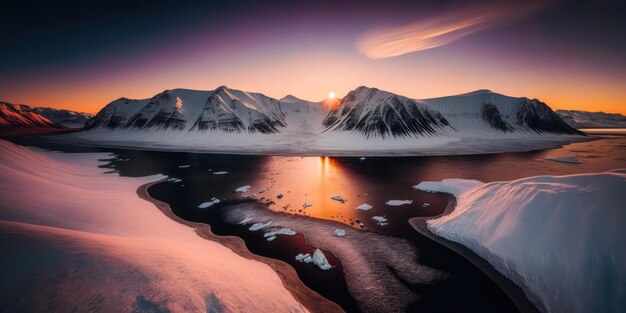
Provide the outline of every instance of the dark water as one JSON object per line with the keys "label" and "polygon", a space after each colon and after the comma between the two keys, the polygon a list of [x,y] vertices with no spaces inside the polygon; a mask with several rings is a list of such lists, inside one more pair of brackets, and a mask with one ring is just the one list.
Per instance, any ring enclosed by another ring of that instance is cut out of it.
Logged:
{"label": "dark water", "polygon": [[[138,177],[160,173],[181,180],[162,182],[151,187],[148,192],[155,198],[170,204],[174,213],[186,220],[207,223],[217,235],[233,235],[243,238],[249,250],[256,254],[285,261],[295,268],[304,283],[327,298],[338,303],[347,311],[357,311],[357,307],[348,291],[343,277],[341,263],[329,253],[325,255],[335,267],[327,271],[296,261],[293,256],[302,252],[314,252],[302,235],[278,237],[269,243],[263,236],[263,232],[250,232],[247,226],[227,224],[223,221],[222,214],[231,204],[243,201],[257,201],[274,211],[336,221],[358,229],[355,218],[363,222],[362,230],[405,238],[416,246],[419,256],[416,262],[450,273],[450,279],[430,285],[406,285],[421,297],[410,307],[410,311],[437,312],[479,311],[484,312],[512,312],[516,310],[512,303],[498,287],[475,267],[458,255],[420,235],[410,227],[407,221],[410,217],[435,215],[442,211],[450,199],[446,195],[427,193],[415,190],[411,187],[422,181],[449,178],[469,178],[485,181],[508,180],[537,175],[601,171],[626,166],[626,138],[619,137],[570,145],[564,148],[522,153],[463,156],[412,157],[379,157],[362,160],[352,157],[289,157],[182,153],[60,146],[39,137],[14,140],[18,143],[72,152],[112,152],[117,156],[109,160],[103,167],[125,176]],[[565,164],[542,160],[547,157],[556,157],[574,155],[583,160],[582,164]],[[202,210],[198,205],[214,197],[220,198],[223,202]],[[393,199],[414,201],[409,205],[390,207],[384,203]],[[387,217],[389,225],[380,226],[371,218],[376,215]],[[354,209],[363,202],[375,207],[367,212]],[[245,194],[233,191],[245,184],[253,187]],[[346,201],[341,203],[330,198],[340,194]],[[303,209],[303,202],[313,203],[311,207]],[[281,200],[275,196],[279,193],[285,195]],[[212,174],[221,171],[228,171],[223,175]],[[256,200],[245,200],[247,196]]]}

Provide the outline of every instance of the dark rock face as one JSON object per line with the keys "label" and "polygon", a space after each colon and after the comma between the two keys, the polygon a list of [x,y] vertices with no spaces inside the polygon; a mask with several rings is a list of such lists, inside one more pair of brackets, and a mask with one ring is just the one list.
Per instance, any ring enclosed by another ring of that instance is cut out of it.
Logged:
{"label": "dark rock face", "polygon": [[526,126],[533,130],[534,132],[539,133],[547,132],[555,134],[579,135],[583,135],[585,134],[571,127],[558,117],[559,116],[554,112],[544,103],[536,99],[531,100],[529,99],[524,99],[520,104],[520,108],[517,113],[517,124]]}
{"label": "dark rock face", "polygon": [[368,138],[379,136],[383,138],[388,137],[415,137],[438,134],[439,129],[449,125],[448,121],[438,112],[423,107],[415,101],[378,90],[361,87],[349,93],[342,101],[340,108],[330,111],[322,123],[326,130],[359,132]]}
{"label": "dark rock face", "polygon": [[492,127],[496,129],[500,130],[504,132],[512,132],[514,131],[513,127],[503,119],[497,107],[493,104],[489,103],[485,103],[482,108],[482,112],[481,116],[484,121]]}

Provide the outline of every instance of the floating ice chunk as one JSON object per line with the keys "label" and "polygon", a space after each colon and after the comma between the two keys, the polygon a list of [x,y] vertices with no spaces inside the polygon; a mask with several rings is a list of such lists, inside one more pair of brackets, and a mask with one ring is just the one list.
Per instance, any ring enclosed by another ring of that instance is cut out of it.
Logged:
{"label": "floating ice chunk", "polygon": [[338,228],[334,230],[334,236],[338,237],[342,237],[345,236],[346,232],[345,230],[339,229]]}
{"label": "floating ice chunk", "polygon": [[178,168],[188,168],[191,166],[189,165],[182,165],[178,166]]}
{"label": "floating ice chunk", "polygon": [[550,161],[563,163],[578,164],[583,163],[575,156],[569,156],[565,157],[549,158],[545,158],[545,160],[549,160]]}
{"label": "floating ice chunk", "polygon": [[310,257],[310,254],[308,253],[304,254],[300,253],[294,257],[298,261],[303,261],[306,257]]}
{"label": "floating ice chunk", "polygon": [[382,226],[388,225],[387,220],[384,216],[374,216],[371,218],[377,221],[377,225]]}
{"label": "floating ice chunk", "polygon": [[412,187],[415,189],[428,192],[439,192],[448,193],[458,197],[465,192],[473,189],[483,184],[483,183],[477,180],[470,180],[451,178],[453,179],[445,179],[440,182],[430,181],[424,181]]}
{"label": "floating ice chunk", "polygon": [[244,225],[251,221],[252,219],[251,217],[247,217],[245,218],[240,222],[238,223]]}
{"label": "floating ice chunk", "polygon": [[316,249],[313,255],[312,259],[314,264],[318,266],[320,269],[325,270],[332,268],[332,267],[329,263],[324,254],[320,249]]}
{"label": "floating ice chunk", "polygon": [[314,204],[307,202],[306,201],[303,205],[303,208],[306,208],[311,206]]}
{"label": "floating ice chunk", "polygon": [[320,249],[316,249],[312,256],[308,253],[304,254],[300,253],[301,254],[296,255],[295,259],[301,262],[306,263],[312,263],[320,268],[320,269],[325,270],[332,268],[322,251]]}
{"label": "floating ice chunk", "polygon": [[236,189],[235,192],[240,192],[244,193],[249,191],[251,188],[251,186],[249,185],[244,185],[246,186],[242,186]]}
{"label": "floating ice chunk", "polygon": [[280,192],[277,196],[278,200],[279,199],[283,198],[284,195],[281,193]]}
{"label": "floating ice chunk", "polygon": [[345,201],[341,195],[334,195],[336,196],[332,196],[331,199],[342,202],[346,202]]}
{"label": "floating ice chunk", "polygon": [[177,179],[179,178],[173,180],[174,183],[182,182],[182,179]]}
{"label": "floating ice chunk", "polygon": [[198,206],[198,208],[207,208],[215,204],[220,203],[220,200],[214,197],[209,201],[203,203]]}
{"label": "floating ice chunk", "polygon": [[277,236],[269,236],[271,237],[267,237],[267,241],[272,241],[277,238],[275,237]]}
{"label": "floating ice chunk", "polygon": [[282,228],[274,230],[265,233],[264,236],[265,237],[272,237],[278,235],[284,235],[291,236],[296,235],[296,232],[289,228]]}
{"label": "floating ice chunk", "polygon": [[427,207],[431,205],[428,203],[423,203],[422,207]]}
{"label": "floating ice chunk", "polygon": [[251,231],[257,231],[266,227],[272,224],[272,221],[268,221],[270,222],[262,223],[256,223],[252,225],[249,229]]}
{"label": "floating ice chunk", "polygon": [[364,157],[360,157],[360,159],[358,160],[363,161],[367,159]]}
{"label": "floating ice chunk", "polygon": [[359,219],[357,218],[353,221],[362,228],[365,227],[364,223]]}
{"label": "floating ice chunk", "polygon": [[390,200],[386,202],[387,205],[392,206],[399,206],[408,204],[412,204],[413,202],[413,200]]}
{"label": "floating ice chunk", "polygon": [[357,210],[361,210],[365,211],[369,210],[373,208],[373,206],[366,203],[364,203],[356,207]]}
{"label": "floating ice chunk", "polygon": [[221,175],[228,174],[228,172],[226,171],[219,171],[217,172],[213,172],[213,175]]}

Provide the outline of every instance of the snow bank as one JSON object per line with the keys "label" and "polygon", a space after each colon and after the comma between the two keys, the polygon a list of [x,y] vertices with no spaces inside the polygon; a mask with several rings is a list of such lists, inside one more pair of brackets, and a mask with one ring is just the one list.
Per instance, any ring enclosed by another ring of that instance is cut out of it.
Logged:
{"label": "snow bank", "polygon": [[542,312],[624,312],[626,307],[626,246],[623,241],[626,236],[626,172],[622,170],[602,173],[561,176],[538,176],[507,182],[480,184],[475,181],[446,180],[438,184],[431,182],[419,187],[457,194],[457,208],[450,215],[428,221],[428,227],[433,233],[466,246],[491,263],[497,270],[520,286]]}
{"label": "snow bank", "polygon": [[242,257],[219,243],[201,238],[190,227],[174,222],[152,204],[139,198],[136,193],[139,186],[165,177],[161,175],[139,178],[120,177],[115,174],[103,174],[98,159],[110,158],[109,154],[95,153],[68,154],[55,152],[35,152],[0,140],[0,249],[11,253],[3,255],[3,265],[0,269],[0,298],[5,299],[12,294],[9,311],[28,312],[51,308],[55,311],[90,311],[115,312],[142,311],[140,307],[148,305],[155,311],[188,312],[204,312],[219,307],[223,312],[233,311],[268,312],[279,311],[288,312],[305,310],[285,288],[280,278],[268,265]]}

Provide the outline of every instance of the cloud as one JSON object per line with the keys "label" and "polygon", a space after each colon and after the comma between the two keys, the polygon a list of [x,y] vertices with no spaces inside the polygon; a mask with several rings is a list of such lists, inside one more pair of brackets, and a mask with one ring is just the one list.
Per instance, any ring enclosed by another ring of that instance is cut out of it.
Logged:
{"label": "cloud", "polygon": [[548,6],[549,2],[545,1],[521,1],[517,2],[509,2],[498,4],[484,5],[474,8],[459,8],[406,25],[389,29],[379,29],[368,32],[359,40],[357,47],[360,52],[373,59],[388,58],[419,51],[440,47],[485,29],[494,28],[514,22],[537,12]]}

